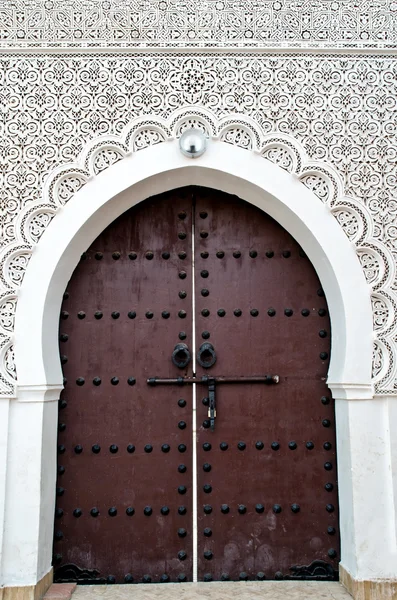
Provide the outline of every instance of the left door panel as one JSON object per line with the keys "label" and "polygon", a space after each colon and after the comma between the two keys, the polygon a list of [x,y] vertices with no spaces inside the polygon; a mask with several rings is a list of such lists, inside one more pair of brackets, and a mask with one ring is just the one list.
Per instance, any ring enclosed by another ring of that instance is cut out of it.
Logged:
{"label": "left door panel", "polygon": [[123,214],[98,237],[83,256],[69,283],[62,306],[60,324],[60,351],[65,380],[59,412],[57,497],[54,536],[54,568],[56,581],[103,582],[188,581],[192,579],[192,496],[191,389],[168,386],[150,387],[145,380],[153,376],[172,377],[191,374],[191,363],[183,370],[172,364],[171,355],[176,344],[185,343],[192,348],[191,288],[192,284],[191,238],[192,219],[191,193],[186,189],[149,199]]}

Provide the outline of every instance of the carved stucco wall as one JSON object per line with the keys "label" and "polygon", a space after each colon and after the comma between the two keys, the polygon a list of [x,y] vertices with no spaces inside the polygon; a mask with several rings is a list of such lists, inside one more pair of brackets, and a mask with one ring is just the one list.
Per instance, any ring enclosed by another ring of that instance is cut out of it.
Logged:
{"label": "carved stucco wall", "polygon": [[[0,62],[2,87],[0,100],[1,122],[0,159],[2,183],[1,198],[1,270],[2,300],[0,305],[2,394],[13,394],[16,374],[12,350],[12,330],[17,292],[30,256],[30,251],[59,207],[83,185],[90,173],[89,166],[77,160],[87,143],[97,138],[101,151],[90,168],[94,173],[123,156],[128,149],[136,150],[148,143],[155,143],[178,133],[172,130],[172,113],[180,107],[190,105],[188,116],[205,108],[213,125],[211,135],[223,135],[225,141],[252,149],[267,150],[266,157],[299,174],[302,179],[333,211],[348,236],[356,246],[369,284],[373,289],[374,327],[377,340],[374,349],[374,373],[378,393],[395,393],[397,389],[395,367],[396,287],[393,254],[397,253],[396,200],[397,63],[391,57],[290,55],[204,54],[180,55],[151,53],[128,55],[66,55],[2,56]],[[128,132],[140,127],[145,131],[139,137],[128,140]],[[270,138],[278,140],[270,148],[265,142]],[[227,133],[221,133],[229,118]]]}
{"label": "carved stucco wall", "polygon": [[5,47],[68,47],[75,46],[134,47],[167,45],[172,46],[239,46],[252,47],[281,46],[300,47],[343,46],[390,47],[397,42],[397,2],[393,0],[206,0],[198,2],[194,0],[61,0],[0,0],[0,40]]}

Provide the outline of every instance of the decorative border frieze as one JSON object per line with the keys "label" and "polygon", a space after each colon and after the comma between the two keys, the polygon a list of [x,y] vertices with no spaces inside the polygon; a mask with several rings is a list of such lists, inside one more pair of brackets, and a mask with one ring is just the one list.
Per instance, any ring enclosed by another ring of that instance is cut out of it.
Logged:
{"label": "decorative border frieze", "polygon": [[195,0],[152,0],[145,2],[138,0],[63,0],[62,4],[55,0],[2,0],[0,4],[0,46],[11,48],[101,48],[160,48],[165,46],[173,48],[242,48],[290,47],[295,48],[358,48],[395,47],[397,40],[397,3],[392,0],[319,0],[315,2],[308,0],[245,0],[239,3],[232,0],[209,0],[199,3]]}
{"label": "decorative border frieze", "polygon": [[49,175],[44,186],[42,199],[27,203],[19,214],[16,223],[16,242],[6,247],[0,255],[0,277],[4,292],[0,299],[0,389],[3,396],[15,394],[16,370],[13,358],[12,335],[17,297],[31,253],[59,209],[93,177],[125,157],[129,153],[138,152],[152,145],[179,138],[186,129],[194,126],[205,132],[206,136],[256,153],[297,177],[331,212],[355,248],[368,284],[372,290],[372,299],[374,322],[373,376],[377,394],[397,393],[394,384],[396,376],[395,345],[397,310],[397,298],[391,288],[391,283],[395,281],[395,268],[392,254],[382,242],[372,237],[374,226],[372,216],[365,206],[353,198],[344,195],[342,182],[338,174],[330,165],[309,158],[300,144],[289,134],[271,133],[264,134],[254,120],[240,115],[231,115],[219,119],[211,111],[193,106],[187,106],[173,112],[168,119],[157,117],[140,117],[132,120],[119,136],[113,135],[98,136],[86,144],[77,161],[57,167]]}

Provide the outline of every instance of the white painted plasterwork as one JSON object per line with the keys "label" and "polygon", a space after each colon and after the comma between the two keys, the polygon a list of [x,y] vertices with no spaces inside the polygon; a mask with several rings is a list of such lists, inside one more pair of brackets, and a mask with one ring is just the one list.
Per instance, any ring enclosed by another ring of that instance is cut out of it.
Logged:
{"label": "white painted plasterwork", "polygon": [[[374,378],[377,393],[396,394],[396,303],[395,259],[397,241],[396,162],[397,150],[397,60],[384,56],[364,56],[208,54],[177,55],[145,54],[125,54],[4,56],[0,57],[0,176],[2,181],[0,221],[2,250],[0,254],[0,365],[1,393],[6,396],[14,394],[16,373],[12,349],[13,320],[17,295],[31,252],[56,210],[78,190],[92,173],[121,158],[125,153],[179,134],[172,126],[175,110],[186,105],[186,115],[206,114],[211,124],[211,135],[220,136],[227,142],[264,153],[264,157],[297,174],[332,211],[351,241],[355,245],[373,295],[374,331]],[[105,148],[91,162],[82,157],[97,143]],[[141,126],[147,132],[136,137],[128,133]]]}
{"label": "white painted plasterwork", "polygon": [[247,0],[240,1],[230,0],[144,0],[24,0],[1,0],[0,5],[0,42],[5,47],[82,47],[86,46],[125,47],[156,47],[164,45],[190,47],[226,47],[235,46],[258,47],[322,47],[346,47],[375,46],[393,47],[397,41],[397,2],[393,0]]}
{"label": "white painted plasterwork", "polygon": [[[189,104],[186,114],[207,113],[213,129],[211,135],[222,135],[227,142],[264,152],[264,157],[299,175],[331,209],[358,251],[368,282],[373,291],[374,327],[374,376],[377,392],[393,394],[397,391],[395,341],[396,337],[395,262],[397,231],[396,173],[397,115],[395,96],[397,92],[397,61],[388,57],[321,56],[309,55],[292,56],[218,55],[210,53],[190,56],[153,54],[137,55],[67,55],[3,56],[0,60],[1,73],[0,176],[2,180],[0,221],[2,250],[0,258],[1,391],[4,396],[14,394],[16,373],[11,346],[16,298],[31,252],[59,205],[63,204],[83,185],[92,170],[98,171],[130,151],[180,133],[172,130],[173,115],[178,107]],[[78,164],[85,145],[95,146],[95,142],[114,148],[95,157],[96,164]],[[147,134],[131,141],[127,133],[141,124]],[[55,175],[63,171],[71,173],[51,188]],[[265,150],[265,145],[269,139],[283,140],[281,145],[276,141]]]}
{"label": "white painted plasterwork", "polygon": [[[47,206],[32,212],[30,208],[20,214],[20,219],[26,242],[32,243],[29,235],[32,219],[37,237],[37,215],[47,212],[51,201],[58,211],[49,225],[42,223],[39,241],[30,260],[20,289],[15,326],[16,363],[18,368],[18,398],[20,402],[57,399],[62,386],[62,375],[58,347],[58,330],[60,303],[70,277],[83,252],[110,223],[131,206],[144,199],[141,189],[144,185],[147,196],[185,185],[204,185],[235,194],[259,207],[280,223],[300,244],[317,271],[329,305],[332,333],[332,349],[327,381],[334,398],[373,398],[373,388],[371,379],[372,333],[371,287],[359,253],[351,239],[361,239],[358,247],[363,254],[372,253],[372,240],[366,236],[362,209],[356,211],[348,199],[340,197],[336,175],[329,169],[301,161],[301,151],[293,140],[283,136],[262,138],[249,120],[222,120],[217,123],[211,114],[187,108],[178,111],[166,122],[159,120],[148,123],[139,119],[126,129],[123,137],[96,139],[88,145],[77,163],[57,169],[49,178],[46,187]],[[177,138],[193,125],[209,137],[206,154],[194,160],[185,158],[180,151]],[[349,236],[338,219],[342,213],[349,216]]]}

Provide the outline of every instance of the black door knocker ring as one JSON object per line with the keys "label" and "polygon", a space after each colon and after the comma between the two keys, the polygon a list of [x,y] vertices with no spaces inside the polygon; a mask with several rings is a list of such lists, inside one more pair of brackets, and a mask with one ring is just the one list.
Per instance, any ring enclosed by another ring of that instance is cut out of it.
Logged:
{"label": "black door knocker ring", "polygon": [[172,354],[172,360],[173,364],[179,368],[183,369],[188,365],[191,360],[191,355],[189,349],[187,345],[183,343],[178,343],[175,347]]}
{"label": "black door knocker ring", "polygon": [[201,345],[199,350],[197,359],[199,364],[204,368],[208,368],[212,367],[215,363],[217,359],[215,351],[213,345],[207,342]]}

